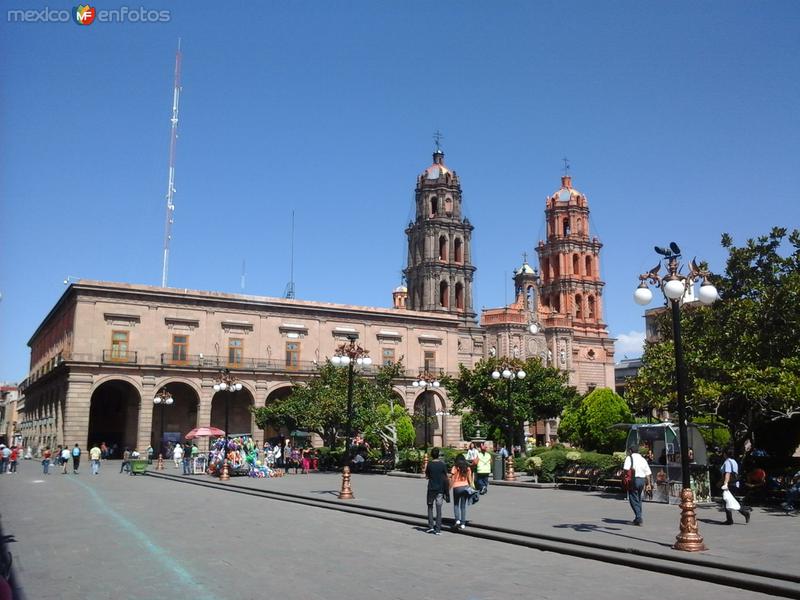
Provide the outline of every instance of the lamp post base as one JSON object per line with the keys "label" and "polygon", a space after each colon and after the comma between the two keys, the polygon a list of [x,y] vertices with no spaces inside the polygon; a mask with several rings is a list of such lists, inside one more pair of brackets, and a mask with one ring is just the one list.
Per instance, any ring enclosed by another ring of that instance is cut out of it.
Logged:
{"label": "lamp post base", "polygon": [[503,480],[508,481],[513,481],[517,480],[514,468],[514,459],[512,455],[509,455],[506,459],[505,470]]}
{"label": "lamp post base", "polygon": [[226,459],[223,464],[221,471],[220,477],[220,481],[228,481],[230,478],[228,464]]}
{"label": "lamp post base", "polygon": [[349,466],[344,466],[342,473],[342,482],[341,489],[339,495],[339,500],[350,500],[355,498],[352,492],[350,482],[351,478],[351,474]]}
{"label": "lamp post base", "polygon": [[673,549],[690,552],[694,552],[707,550],[702,537],[699,533],[697,524],[693,491],[689,488],[682,488],[680,509],[681,507],[680,533],[676,538],[676,542],[673,546]]}
{"label": "lamp post base", "polygon": [[163,455],[159,454],[156,467],[156,470],[161,471],[165,470],[164,469]]}

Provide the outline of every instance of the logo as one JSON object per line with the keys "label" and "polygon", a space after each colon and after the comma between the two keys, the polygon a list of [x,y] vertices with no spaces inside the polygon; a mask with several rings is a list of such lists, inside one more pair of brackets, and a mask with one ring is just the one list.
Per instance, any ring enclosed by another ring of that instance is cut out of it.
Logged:
{"label": "logo", "polygon": [[73,9],[73,14],[76,24],[87,26],[93,23],[97,14],[95,8],[90,6],[88,5],[79,5]]}

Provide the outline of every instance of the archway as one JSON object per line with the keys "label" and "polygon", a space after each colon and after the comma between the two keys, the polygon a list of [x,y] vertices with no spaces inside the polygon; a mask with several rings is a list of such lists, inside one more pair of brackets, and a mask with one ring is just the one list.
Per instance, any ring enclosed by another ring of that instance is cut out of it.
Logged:
{"label": "archway", "polygon": [[189,384],[181,382],[170,382],[163,386],[173,399],[172,405],[163,404],[156,405],[150,401],[153,408],[151,438],[151,443],[156,455],[165,452],[165,445],[167,441],[174,443],[179,442],[183,443],[189,431],[198,426],[198,416],[199,398],[196,391]]}
{"label": "archway", "polygon": [[[284,399],[292,395],[293,387],[289,385],[278,388],[269,393],[264,404],[268,405]],[[281,437],[287,437],[291,432],[284,427],[277,428],[268,424],[264,429],[264,440],[273,443]]]}
{"label": "archway", "polygon": [[252,436],[252,416],[250,408],[254,403],[253,396],[247,388],[234,392],[224,391],[216,392],[212,399],[211,417],[210,422],[212,427],[216,427],[225,431],[226,405],[227,401],[229,431],[225,432],[230,436],[245,435]]}
{"label": "archway", "polygon": [[120,457],[126,447],[133,448],[136,444],[138,429],[139,410],[141,398],[137,389],[130,383],[120,380],[111,380],[101,384],[91,395],[88,434],[85,444],[87,448],[95,443],[99,444],[105,442],[108,447],[115,450],[114,457]]}
{"label": "archway", "polygon": [[419,447],[443,446],[446,441],[441,424],[443,420],[435,414],[445,405],[442,399],[436,392],[428,390],[419,394],[414,402],[413,420],[416,434],[415,444]]}

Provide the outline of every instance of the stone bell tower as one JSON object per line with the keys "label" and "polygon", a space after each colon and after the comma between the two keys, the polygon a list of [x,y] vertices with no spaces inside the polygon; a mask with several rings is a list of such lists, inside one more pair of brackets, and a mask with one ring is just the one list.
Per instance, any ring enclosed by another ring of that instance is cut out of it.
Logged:
{"label": "stone bell tower", "polygon": [[462,214],[462,192],[457,174],[445,165],[444,154],[437,144],[433,157],[433,163],[418,176],[415,190],[416,219],[407,226],[408,250],[407,267],[404,272],[408,287],[407,307],[411,310],[451,313],[462,317],[467,324],[474,325],[476,315],[473,308],[472,291],[475,268],[471,263],[471,234],[474,228]]}

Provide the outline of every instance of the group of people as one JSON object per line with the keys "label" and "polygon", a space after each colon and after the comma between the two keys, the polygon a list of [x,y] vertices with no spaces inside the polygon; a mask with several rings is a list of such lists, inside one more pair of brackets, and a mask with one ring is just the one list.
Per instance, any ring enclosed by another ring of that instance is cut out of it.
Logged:
{"label": "group of people", "polygon": [[[627,497],[634,514],[633,525],[643,526],[642,501],[643,494],[651,491],[653,486],[652,473],[648,460],[640,454],[638,446],[632,446],[627,449],[627,455],[623,464],[623,471],[632,471],[632,477],[627,492]],[[741,514],[747,524],[751,520],[752,509],[743,505],[740,500],[736,498],[736,493],[739,489],[739,466],[731,450],[723,450],[724,461],[720,469],[722,477],[721,482],[721,488],[726,516],[725,525],[734,525],[733,513],[737,512]]]}
{"label": "group of people", "polygon": [[491,468],[492,456],[484,442],[477,447],[471,442],[467,452],[456,457],[453,467],[449,470],[441,458],[439,448],[433,448],[430,461],[424,471],[427,482],[428,533],[440,535],[442,527],[442,503],[451,501],[451,493],[454,510],[454,530],[464,530],[467,525],[467,506],[478,502],[480,496],[487,493]]}
{"label": "group of people", "polygon": [[0,444],[0,474],[12,473],[16,473],[17,471],[18,462],[23,455],[23,449],[21,445],[9,447],[4,444]]}

